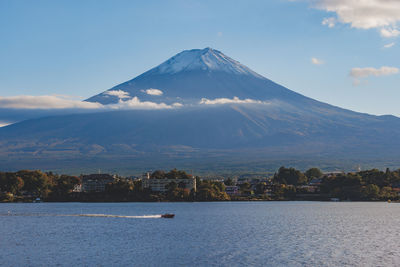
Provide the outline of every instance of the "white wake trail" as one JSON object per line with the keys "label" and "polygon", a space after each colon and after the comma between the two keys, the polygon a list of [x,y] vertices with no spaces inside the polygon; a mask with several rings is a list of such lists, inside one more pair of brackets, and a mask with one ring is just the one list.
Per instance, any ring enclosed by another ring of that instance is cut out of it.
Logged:
{"label": "white wake trail", "polygon": [[120,218],[141,219],[151,219],[162,218],[162,215],[142,215],[138,216],[122,215],[102,214],[46,214],[40,213],[34,214],[30,214],[24,213],[26,214],[16,213],[12,213],[11,212],[4,214],[0,214],[0,216],[45,216],[66,217],[92,217],[113,218]]}
{"label": "white wake trail", "polygon": [[161,215],[151,215],[133,216],[118,215],[104,214],[78,214],[76,215],[71,215],[69,216],[87,217],[102,217],[119,218],[135,218],[139,219],[156,218],[161,218]]}

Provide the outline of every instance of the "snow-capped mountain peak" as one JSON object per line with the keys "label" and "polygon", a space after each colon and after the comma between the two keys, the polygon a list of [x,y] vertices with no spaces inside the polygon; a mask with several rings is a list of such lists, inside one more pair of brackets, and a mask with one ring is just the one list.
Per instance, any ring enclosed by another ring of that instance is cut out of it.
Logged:
{"label": "snow-capped mountain peak", "polygon": [[259,101],[264,101],[267,99],[279,98],[288,94],[295,98],[297,94],[276,84],[264,77],[256,73],[249,68],[219,51],[211,48],[195,49],[182,51],[161,64],[142,74],[126,82],[120,84],[102,93],[87,99],[90,102],[98,102],[104,104],[113,104],[137,97],[143,101],[172,104],[176,102],[193,104],[198,103],[203,99],[216,99],[225,98],[232,99],[237,96],[240,99],[253,99]]}
{"label": "snow-capped mountain peak", "polygon": [[223,54],[223,53],[217,50],[210,48],[206,48],[204,49],[198,49],[186,50],[174,56],[168,60],[158,66],[152,70],[153,73],[157,72],[161,74],[172,74],[184,71],[202,70],[205,71],[221,71],[225,72],[238,74],[251,75],[259,77],[262,77],[244,65]]}

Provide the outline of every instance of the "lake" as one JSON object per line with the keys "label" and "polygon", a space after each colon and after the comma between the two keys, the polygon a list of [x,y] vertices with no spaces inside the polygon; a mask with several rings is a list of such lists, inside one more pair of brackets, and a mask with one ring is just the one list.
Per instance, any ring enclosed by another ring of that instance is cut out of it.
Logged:
{"label": "lake", "polygon": [[[400,266],[400,203],[321,202],[210,202],[206,203],[48,203],[0,204],[0,261],[2,266],[240,266],[246,265],[257,266]],[[159,215],[164,213],[176,213],[175,219],[163,219],[156,216],[123,218],[105,217],[85,217],[68,215],[97,214],[130,216]]]}

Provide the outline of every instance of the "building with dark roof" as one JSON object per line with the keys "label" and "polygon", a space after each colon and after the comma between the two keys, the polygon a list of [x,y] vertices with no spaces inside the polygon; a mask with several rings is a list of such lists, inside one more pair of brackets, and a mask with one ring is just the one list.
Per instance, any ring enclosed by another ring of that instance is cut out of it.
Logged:
{"label": "building with dark roof", "polygon": [[116,178],[115,176],[108,174],[91,174],[89,175],[83,175],[82,178],[82,192],[104,192],[105,190],[106,185],[113,182]]}

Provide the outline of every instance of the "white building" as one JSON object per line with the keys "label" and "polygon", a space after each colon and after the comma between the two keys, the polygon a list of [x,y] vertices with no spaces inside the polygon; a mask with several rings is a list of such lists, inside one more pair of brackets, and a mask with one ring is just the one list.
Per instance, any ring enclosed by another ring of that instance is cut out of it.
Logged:
{"label": "white building", "polygon": [[78,184],[74,185],[74,187],[72,191],[73,192],[78,193],[82,192],[82,184]]}

